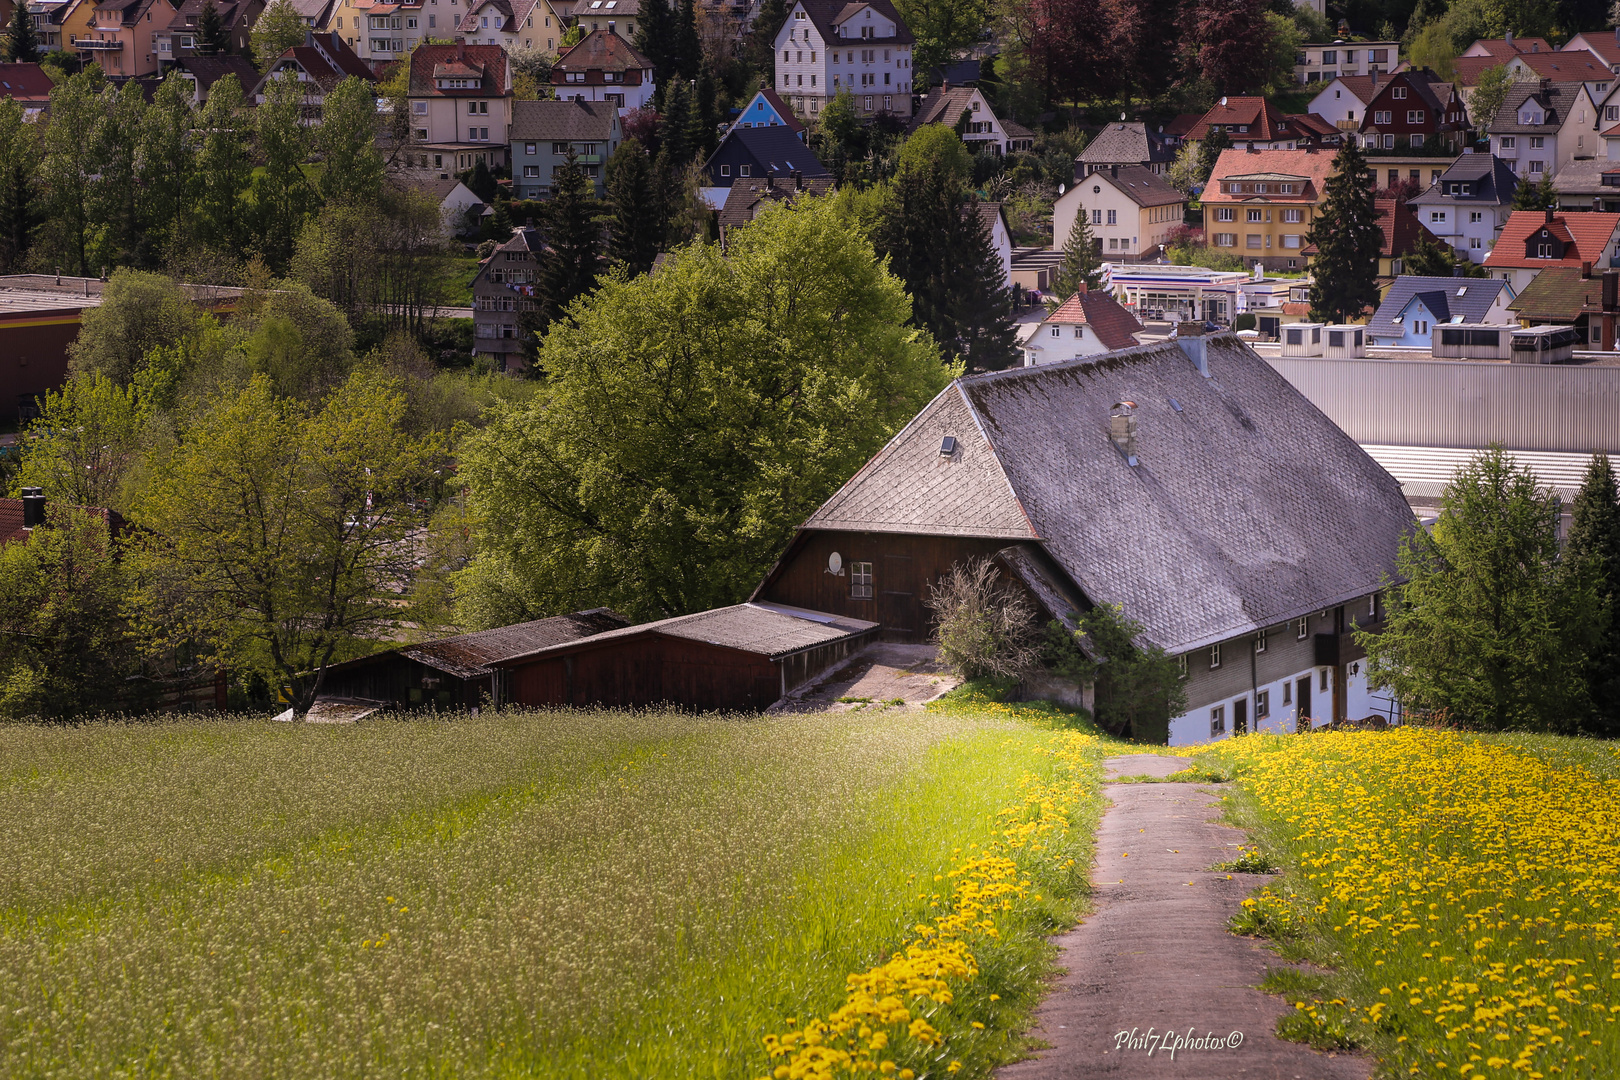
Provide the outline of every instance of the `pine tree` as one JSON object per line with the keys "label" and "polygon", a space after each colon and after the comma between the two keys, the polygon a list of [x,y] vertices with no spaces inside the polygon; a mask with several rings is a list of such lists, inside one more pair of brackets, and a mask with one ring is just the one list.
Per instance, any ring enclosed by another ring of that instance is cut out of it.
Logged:
{"label": "pine tree", "polygon": [[536,285],[534,310],[525,327],[539,337],[553,321],[562,317],[569,303],[593,288],[601,269],[601,230],[597,220],[598,209],[590,181],[571,152],[553,180],[552,197],[546,207],[545,230],[549,249],[544,255]]}
{"label": "pine tree", "polygon": [[693,92],[693,98],[688,138],[691,146],[694,160],[705,162],[718,144],[718,114],[716,98],[717,92],[716,81],[710,68],[706,64],[701,67]]}
{"label": "pine tree", "polygon": [[750,63],[757,72],[762,86],[776,87],[775,63],[776,55],[775,40],[787,18],[788,6],[785,0],[761,0],[749,34],[747,54]]}
{"label": "pine tree", "polygon": [[640,20],[634,39],[635,48],[652,63],[656,97],[654,108],[660,108],[671,77],[671,50],[674,22],[667,0],[644,0],[640,6]]}
{"label": "pine tree", "polygon": [[18,62],[37,63],[41,59],[38,40],[26,0],[18,0],[7,28],[4,51],[7,62]]}
{"label": "pine tree", "polygon": [[1377,222],[1372,174],[1359,147],[1351,139],[1336,156],[1334,173],[1325,184],[1325,199],[1306,239],[1319,250],[1311,262],[1310,317],[1313,321],[1339,323],[1360,317],[1368,306],[1376,307],[1379,297],[1376,280],[1383,235]]}
{"label": "pine tree", "polygon": [[1092,235],[1087,212],[1082,203],[1076,207],[1076,216],[1063,250],[1063,258],[1057,267],[1052,283],[1055,304],[1060,304],[1080,291],[1082,284],[1089,290],[1102,289],[1101,257],[1098,245]]}
{"label": "pine tree", "polygon": [[625,266],[630,273],[637,274],[649,271],[660,248],[663,231],[660,208],[664,202],[655,195],[653,165],[643,146],[636,139],[628,139],[618,147],[608,164],[606,196],[610,206],[607,257],[611,262]]}
{"label": "pine tree", "polygon": [[1572,507],[1572,518],[1566,546],[1566,561],[1571,567],[1589,571],[1596,582],[1601,604],[1599,615],[1599,637],[1590,659],[1588,681],[1592,707],[1590,733],[1607,737],[1620,736],[1620,491],[1608,455],[1599,453],[1594,456]]}
{"label": "pine tree", "polygon": [[680,79],[689,81],[697,78],[703,60],[701,45],[697,30],[694,0],[679,0],[675,13],[673,29],[673,66]]}
{"label": "pine tree", "polygon": [[1513,210],[1541,211],[1558,207],[1557,196],[1552,184],[1550,173],[1544,173],[1538,184],[1531,184],[1525,180],[1520,181],[1514,193],[1512,205]]}
{"label": "pine tree", "polygon": [[201,56],[211,56],[224,55],[230,53],[230,39],[219,13],[212,0],[206,0],[198,18],[197,51]]}
{"label": "pine tree", "polygon": [[951,302],[952,314],[956,323],[956,339],[970,368],[984,371],[999,370],[1012,366],[1019,356],[1012,316],[1012,295],[1000,257],[994,248],[990,228],[981,214],[977,198],[960,204],[956,220],[957,226],[951,239],[949,260],[956,270],[951,279],[954,295]]}
{"label": "pine tree", "polygon": [[664,105],[660,119],[660,159],[667,158],[671,166],[682,167],[692,160],[694,152],[691,142],[692,122],[692,104],[690,88],[684,80],[676,79],[664,90]]}

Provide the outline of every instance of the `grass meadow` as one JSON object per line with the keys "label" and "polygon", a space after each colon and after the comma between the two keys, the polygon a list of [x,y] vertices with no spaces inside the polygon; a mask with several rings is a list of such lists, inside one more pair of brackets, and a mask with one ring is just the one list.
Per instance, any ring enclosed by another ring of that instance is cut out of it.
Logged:
{"label": "grass meadow", "polygon": [[1282,1034],[1323,1048],[1362,1045],[1378,1056],[1381,1076],[1546,1077],[1620,1076],[1620,845],[1620,749],[1611,743],[1524,735],[1488,736],[1403,728],[1392,732],[1249,737],[1224,743],[1199,755],[1200,764],[1236,775],[1232,814],[1287,872],[1245,905],[1234,926],[1275,940],[1283,957],[1315,961],[1317,971],[1274,970],[1266,988],[1287,995],[1295,1010],[1279,1026]]}
{"label": "grass meadow", "polygon": [[800,1028],[846,1004],[852,975],[882,963],[929,922],[944,928],[965,864],[991,850],[1013,867],[992,932],[969,930],[975,975],[924,1006],[938,1038],[895,1051],[912,1075],[982,1075],[1016,1052],[1051,956],[1043,936],[1075,914],[1100,803],[1097,742],[994,713],[963,709],[705,720],[660,712],[511,712],[330,727],[220,719],[0,729],[0,1076],[341,1076],[762,1077],[774,1069],[761,1039]]}

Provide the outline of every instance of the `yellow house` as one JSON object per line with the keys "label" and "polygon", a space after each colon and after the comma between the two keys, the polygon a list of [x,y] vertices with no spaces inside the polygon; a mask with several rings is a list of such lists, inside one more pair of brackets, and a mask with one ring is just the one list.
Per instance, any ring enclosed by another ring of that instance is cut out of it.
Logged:
{"label": "yellow house", "polygon": [[1206,244],[1237,255],[1249,266],[1261,265],[1268,270],[1303,270],[1307,262],[1305,237],[1325,196],[1325,184],[1333,169],[1334,153],[1323,150],[1229,150],[1222,151],[1202,196]]}

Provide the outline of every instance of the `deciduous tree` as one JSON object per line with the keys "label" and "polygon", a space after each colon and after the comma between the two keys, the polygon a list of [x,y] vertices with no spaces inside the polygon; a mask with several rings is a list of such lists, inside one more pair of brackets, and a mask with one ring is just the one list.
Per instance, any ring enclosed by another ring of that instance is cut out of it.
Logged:
{"label": "deciduous tree", "polygon": [[250,35],[251,49],[261,72],[267,72],[288,49],[303,44],[308,33],[308,26],[290,0],[271,0],[254,23]]}
{"label": "deciduous tree", "polygon": [[256,147],[262,166],[253,172],[252,187],[255,209],[255,237],[264,261],[279,272],[287,265],[306,216],[318,202],[318,194],[303,170],[311,147],[311,133],[302,118],[303,87],[291,73],[282,73],[265,82],[265,100],[253,110]]}
{"label": "deciduous tree", "polygon": [[1498,446],[1482,452],[1458,471],[1443,493],[1441,511],[1431,532],[1417,527],[1403,542],[1397,558],[1397,582],[1387,585],[1389,613],[1381,633],[1357,632],[1357,641],[1367,650],[1371,683],[1389,689],[1408,709],[1447,710],[1456,720],[1490,730],[1574,731],[1587,706],[1586,661],[1592,647],[1599,606],[1592,577],[1561,564],[1558,536],[1559,500]]}
{"label": "deciduous tree", "polygon": [[321,123],[316,132],[315,144],[322,161],[319,189],[323,199],[350,204],[374,204],[382,194],[384,161],[377,147],[378,126],[376,104],[370,83],[351,74],[329,92],[324,99]]}
{"label": "deciduous tree", "polygon": [[1485,137],[1515,80],[1505,65],[1497,65],[1480,73],[1475,89],[1468,102],[1469,117],[1478,136]]}
{"label": "deciduous tree", "polygon": [[244,92],[235,74],[228,74],[215,81],[204,104],[197,114],[200,141],[197,233],[204,243],[222,251],[237,252],[247,248],[250,214],[244,198],[252,179],[251,135],[253,122],[244,104]]}
{"label": "deciduous tree", "polygon": [[22,269],[33,246],[45,196],[37,187],[41,153],[41,125],[28,122],[21,104],[13,99],[2,99],[0,103],[0,272],[15,273]]}
{"label": "deciduous tree", "polygon": [[143,227],[140,176],[140,146],[147,105],[142,89],[133,79],[117,87],[109,86],[100,98],[103,110],[92,144],[95,172],[90,184],[90,211],[97,226],[95,242],[91,250],[91,264],[94,269],[118,265],[150,265],[153,241]]}
{"label": "deciduous tree", "polygon": [[60,390],[47,391],[40,419],[33,424],[23,448],[18,484],[43,488],[50,499],[80,506],[128,510],[128,480],[141,455],[146,418],[135,387],[118,383],[97,372],[69,379]]}
{"label": "deciduous tree", "polygon": [[122,387],[134,380],[151,349],[183,341],[197,330],[199,312],[174,280],[160,274],[126,268],[114,269],[104,290],[102,304],[85,310],[78,337],[69,348],[70,368],[77,375],[101,374]]}
{"label": "deciduous tree", "polygon": [[912,51],[914,70],[923,73],[917,80],[919,91],[926,85],[933,71],[954,59],[960,51],[978,42],[992,15],[992,6],[985,0],[902,0],[896,5],[907,27],[917,39]]}
{"label": "deciduous tree", "polygon": [[1311,263],[1313,278],[1310,291],[1310,316],[1315,321],[1342,323],[1360,317],[1368,306],[1376,307],[1379,299],[1376,278],[1383,234],[1377,223],[1372,174],[1359,147],[1350,139],[1336,156],[1333,175],[1326,181],[1324,201],[1306,237],[1318,250]]}
{"label": "deciduous tree", "polygon": [[396,601],[414,573],[413,533],[424,523],[423,500],[442,461],[442,443],[436,437],[412,438],[402,430],[405,399],[388,381],[359,375],[342,386],[316,411],[275,396],[262,375],[240,392],[218,397],[189,430],[176,451],[157,463],[135,516],[145,529],[142,549],[133,560],[141,575],[138,602],[144,631],[155,648],[196,642],[208,658],[284,687],[296,716],[301,718],[314,703],[330,664],[371,650],[401,619]]}
{"label": "deciduous tree", "polygon": [[172,73],[161,83],[144,117],[138,170],[143,204],[142,216],[152,233],[152,245],[170,261],[176,261],[192,249],[196,233],[199,196],[205,182],[199,170],[199,150],[196,137],[196,117],[191,102],[194,84]]}
{"label": "deciduous tree", "polygon": [[461,473],[469,482],[480,555],[461,581],[464,616],[480,626],[607,603],[639,620],[694,611],[743,599],[803,519],[942,387],[952,372],[940,365],[933,342],[905,326],[910,308],[899,282],[881,266],[869,242],[844,222],[830,200],[807,198],[771,207],[732,235],[727,253],[710,244],[679,249],[649,278],[612,271],[572,319],[555,323],[542,348],[548,376],[529,405],[497,407],[490,424],[465,447]]}

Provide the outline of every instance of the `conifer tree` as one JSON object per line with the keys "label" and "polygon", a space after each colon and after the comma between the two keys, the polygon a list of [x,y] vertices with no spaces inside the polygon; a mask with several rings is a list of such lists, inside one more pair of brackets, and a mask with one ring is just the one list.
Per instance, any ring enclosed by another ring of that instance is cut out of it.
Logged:
{"label": "conifer tree", "polygon": [[601,231],[597,220],[598,204],[592,195],[591,184],[572,151],[554,178],[551,198],[546,208],[545,229],[548,250],[544,255],[536,285],[534,310],[524,326],[537,336],[543,335],[551,323],[561,317],[569,304],[594,286],[601,269]]}
{"label": "conifer tree", "polygon": [[26,121],[22,105],[13,99],[0,99],[0,273],[14,273],[20,270],[33,243],[34,231],[39,221],[42,195],[36,188],[41,153],[40,126]]}
{"label": "conifer tree", "polygon": [[673,66],[679,78],[688,81],[696,79],[703,60],[700,40],[698,35],[694,0],[679,0],[675,10],[673,30]]}
{"label": "conifer tree", "polygon": [[617,149],[608,163],[606,191],[609,205],[607,258],[613,263],[623,265],[633,275],[650,270],[660,248],[663,231],[660,209],[664,201],[656,196],[653,164],[639,140],[626,139]]}
{"label": "conifer tree", "polygon": [[198,18],[197,51],[201,56],[215,56],[228,54],[230,50],[230,38],[213,0],[206,0]]}
{"label": "conifer tree", "polygon": [[1078,204],[1076,216],[1063,249],[1063,257],[1056,269],[1052,284],[1054,307],[1079,292],[1082,284],[1089,290],[1102,289],[1101,256],[1091,231],[1087,212],[1083,204]]}
{"label": "conifer tree", "polygon": [[718,144],[718,114],[716,98],[717,92],[716,81],[709,65],[703,64],[700,70],[693,90],[691,116],[688,136],[694,160],[705,162]]}
{"label": "conifer tree", "polygon": [[977,198],[960,203],[949,248],[956,271],[951,280],[954,287],[951,305],[957,332],[957,340],[964,358],[972,369],[987,371],[1008,368],[1018,360],[1016,335],[1012,319],[1012,294],[999,256],[994,247],[990,228],[981,214]]}
{"label": "conifer tree", "polygon": [[7,62],[28,63],[37,63],[41,59],[38,40],[26,0],[18,0],[7,28],[5,42],[4,55]]}
{"label": "conifer tree", "polygon": [[1383,235],[1377,221],[1373,187],[1373,176],[1360,149],[1353,140],[1347,141],[1335,159],[1333,175],[1325,182],[1325,199],[1307,235],[1307,242],[1316,246],[1318,252],[1311,262],[1310,319],[1321,322],[1340,323],[1359,317],[1368,306],[1376,307],[1379,300],[1376,278]]}
{"label": "conifer tree", "polygon": [[747,53],[750,62],[757,72],[762,85],[772,87],[777,85],[775,70],[775,40],[787,18],[788,6],[785,0],[761,0],[749,34]]}
{"label": "conifer tree", "polygon": [[1532,184],[1525,180],[1520,181],[1514,193],[1512,209],[1517,210],[1540,211],[1557,207],[1557,195],[1553,187],[1550,173],[1544,173],[1539,183]]}
{"label": "conifer tree", "polygon": [[652,63],[656,98],[653,104],[655,109],[660,109],[672,75],[670,62],[674,20],[667,0],[644,0],[640,6],[640,20],[633,43],[638,51]]}
{"label": "conifer tree", "polygon": [[1567,540],[1566,559],[1570,566],[1589,571],[1596,582],[1600,602],[1598,638],[1590,658],[1588,680],[1592,709],[1590,733],[1606,737],[1620,736],[1620,489],[1607,454],[1595,454],[1572,506],[1571,525]]}
{"label": "conifer tree", "polygon": [[1206,132],[1206,136],[1199,144],[1198,152],[1199,168],[1198,184],[1207,184],[1222,151],[1231,148],[1232,144],[1229,135],[1223,127],[1214,127]]}
{"label": "conifer tree", "polygon": [[671,166],[682,167],[692,160],[694,150],[691,144],[692,120],[692,104],[690,88],[685,81],[677,78],[664,90],[664,102],[659,129],[660,139],[660,160],[667,159]]}

